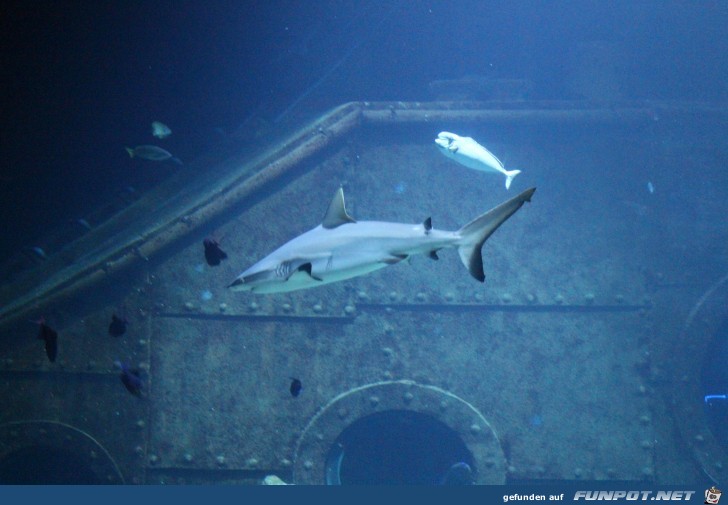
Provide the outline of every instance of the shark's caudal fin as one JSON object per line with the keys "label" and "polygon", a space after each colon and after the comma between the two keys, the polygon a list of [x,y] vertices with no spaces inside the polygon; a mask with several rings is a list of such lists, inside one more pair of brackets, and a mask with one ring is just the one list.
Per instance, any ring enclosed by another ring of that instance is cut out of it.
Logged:
{"label": "shark's caudal fin", "polygon": [[505,185],[506,189],[510,189],[509,188],[513,180],[517,175],[521,173],[521,171],[519,170],[513,170],[509,171],[505,171],[506,178]]}
{"label": "shark's caudal fin", "polygon": [[526,202],[530,200],[536,188],[532,188],[525,191],[476,218],[461,228],[458,232],[462,236],[457,248],[461,260],[473,277],[482,282],[485,280],[481,251],[484,243],[500,225],[512,215]]}

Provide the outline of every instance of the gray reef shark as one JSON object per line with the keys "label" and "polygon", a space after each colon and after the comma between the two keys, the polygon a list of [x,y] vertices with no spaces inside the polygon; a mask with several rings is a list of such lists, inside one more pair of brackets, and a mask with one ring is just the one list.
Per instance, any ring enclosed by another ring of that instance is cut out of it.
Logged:
{"label": "gray reef shark", "polygon": [[434,230],[429,217],[421,224],[368,221],[356,221],[346,212],[343,189],[338,188],[320,225],[294,238],[243,272],[228,286],[236,291],[250,291],[256,293],[270,293],[287,292],[315,287],[363,275],[399,262],[413,255],[425,254],[436,260],[438,251],[445,248],[457,248],[461,260],[474,278],[481,282],[485,279],[481,251],[483,245],[493,232],[533,196],[536,188],[531,188],[477,217],[457,231]]}
{"label": "gray reef shark", "polygon": [[519,170],[506,170],[502,162],[494,155],[484,147],[470,137],[462,137],[454,133],[442,131],[438,134],[438,138],[434,140],[443,154],[448,157],[469,168],[486,172],[496,173],[500,173],[506,176],[505,186],[508,190],[512,181],[521,171]]}

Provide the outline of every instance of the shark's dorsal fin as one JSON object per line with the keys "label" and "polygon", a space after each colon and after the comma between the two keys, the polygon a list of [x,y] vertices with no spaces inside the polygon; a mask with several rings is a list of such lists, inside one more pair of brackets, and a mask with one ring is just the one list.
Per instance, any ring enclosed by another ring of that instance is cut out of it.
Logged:
{"label": "shark's dorsal fin", "polygon": [[328,208],[322,223],[322,226],[327,229],[333,229],[343,224],[356,222],[352,217],[347,214],[345,207],[343,188],[340,187],[335,194]]}

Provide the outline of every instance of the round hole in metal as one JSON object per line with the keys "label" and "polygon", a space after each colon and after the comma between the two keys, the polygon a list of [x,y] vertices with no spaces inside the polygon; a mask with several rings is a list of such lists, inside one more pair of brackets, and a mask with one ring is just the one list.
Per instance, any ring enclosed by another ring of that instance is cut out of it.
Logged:
{"label": "round hole in metal", "polygon": [[708,426],[718,442],[728,452],[728,369],[725,365],[728,361],[728,316],[725,316],[719,325],[708,348],[701,371],[701,379],[704,397],[704,410]]}
{"label": "round hole in metal", "polygon": [[455,485],[471,483],[474,479],[475,468],[473,456],[457,433],[443,423],[428,415],[406,410],[389,410],[362,417],[344,429],[329,452],[326,463],[326,484],[338,485],[435,485],[442,484]]}
{"label": "round hole in metal", "polygon": [[5,484],[31,485],[48,484],[79,484],[104,484],[103,480],[93,471],[89,462],[73,452],[48,445],[34,445],[21,448],[7,454],[0,462],[0,483]]}

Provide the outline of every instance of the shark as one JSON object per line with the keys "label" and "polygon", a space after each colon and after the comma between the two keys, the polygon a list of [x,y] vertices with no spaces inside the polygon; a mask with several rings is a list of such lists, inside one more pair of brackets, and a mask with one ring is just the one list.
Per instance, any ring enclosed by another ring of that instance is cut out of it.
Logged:
{"label": "shark", "polygon": [[491,152],[470,137],[463,137],[450,132],[443,131],[439,133],[435,141],[441,152],[447,157],[469,168],[490,173],[502,173],[506,178],[505,183],[506,189],[509,189],[513,179],[522,171],[518,170],[506,170],[502,162]]}
{"label": "shark", "polygon": [[280,293],[318,287],[364,275],[405,260],[414,255],[426,255],[433,259],[439,259],[437,254],[441,249],[456,248],[462,262],[474,278],[483,283],[485,279],[481,249],[487,239],[526,202],[530,202],[536,188],[529,189],[480,215],[456,231],[435,230],[429,217],[419,224],[372,221],[357,221],[349,215],[346,209],[343,187],[335,192],[321,223],[314,228],[292,239],[244,271],[227,286],[233,290],[260,293]]}

